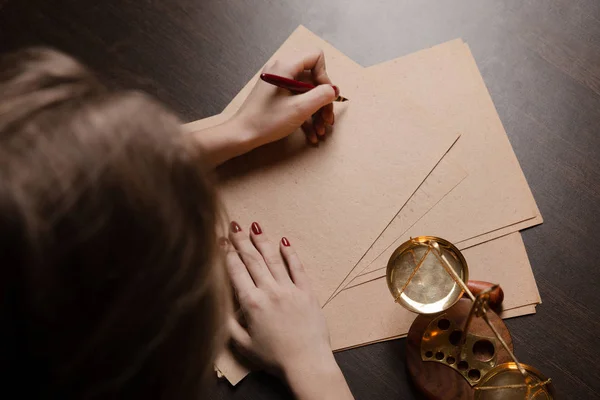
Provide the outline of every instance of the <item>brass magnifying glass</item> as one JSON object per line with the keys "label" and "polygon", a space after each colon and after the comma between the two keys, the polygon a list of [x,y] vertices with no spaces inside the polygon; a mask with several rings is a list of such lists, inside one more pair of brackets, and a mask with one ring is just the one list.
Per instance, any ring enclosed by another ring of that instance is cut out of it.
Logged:
{"label": "brass magnifying glass", "polygon": [[[409,240],[395,250],[388,262],[386,276],[388,287],[395,301],[407,309],[418,314],[408,333],[406,357],[409,371],[415,383],[430,399],[463,399],[494,400],[505,399],[546,400],[555,399],[551,381],[533,367],[519,362],[513,353],[512,342],[508,329],[502,320],[490,307],[494,292],[502,294],[499,285],[482,282],[487,288],[473,293],[467,284],[469,275],[467,262],[458,248],[448,241],[434,236],[420,236]],[[498,295],[499,300],[501,304],[503,295]]]}
{"label": "brass magnifying glass", "polygon": [[468,282],[468,268],[467,263],[460,251],[451,243],[446,240],[432,236],[420,236],[403,243],[392,255],[388,263],[386,276],[389,289],[396,302],[413,312],[421,314],[430,314],[440,312],[451,307],[462,297],[464,290],[441,265],[439,258],[441,253],[448,262],[451,268],[463,282]]}

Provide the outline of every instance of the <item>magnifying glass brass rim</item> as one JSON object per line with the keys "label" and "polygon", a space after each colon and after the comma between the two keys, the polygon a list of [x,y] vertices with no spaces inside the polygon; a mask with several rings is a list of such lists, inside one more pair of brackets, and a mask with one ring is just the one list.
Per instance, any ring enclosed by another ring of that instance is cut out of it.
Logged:
{"label": "magnifying glass brass rim", "polygon": [[[442,252],[453,264],[457,273],[464,282],[468,282],[468,265],[459,249],[447,240],[433,236],[420,236],[411,239],[399,246],[391,256],[387,264],[386,279],[390,292],[396,301],[408,310],[421,314],[434,314],[445,310],[453,306],[462,296],[464,292],[459,284],[454,281],[451,275],[447,272],[437,251],[432,247],[432,243],[437,243]],[[452,280],[453,284],[448,288],[448,293],[444,292],[439,300],[430,302],[422,302],[415,297],[426,297],[427,291],[440,291],[440,287],[430,285],[420,286],[416,284],[411,287],[412,278],[416,278],[420,270],[415,273],[411,273],[417,265],[417,261],[412,265],[402,267],[403,276],[410,275],[407,280],[411,280],[406,286],[405,279],[400,285],[394,277],[396,272],[400,269],[396,261],[410,252],[421,247],[430,250],[431,255],[427,255],[420,261],[424,261],[425,257],[436,257],[438,264],[435,268],[435,273],[444,277],[444,281]],[[423,296],[410,296],[416,293]]]}
{"label": "magnifying glass brass rim", "polygon": [[[514,399],[523,399],[526,388],[511,388],[510,385],[515,385],[524,384],[524,378],[521,374],[515,362],[507,362],[496,366],[485,374],[476,386],[475,395],[475,400]],[[520,363],[523,368],[533,380],[532,385],[538,385],[531,390],[530,399],[535,400],[549,400],[555,398],[555,392],[552,384],[540,385],[541,382],[545,382],[548,379],[536,368],[526,364]],[[492,389],[482,390],[482,388],[498,388]],[[498,387],[493,383],[499,383]],[[497,381],[500,377],[501,381]]]}

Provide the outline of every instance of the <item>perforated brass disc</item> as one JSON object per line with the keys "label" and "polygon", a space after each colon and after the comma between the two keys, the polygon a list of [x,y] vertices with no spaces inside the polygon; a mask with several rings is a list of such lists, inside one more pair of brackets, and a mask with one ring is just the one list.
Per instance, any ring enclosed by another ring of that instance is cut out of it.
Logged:
{"label": "perforated brass disc", "polygon": [[[464,283],[468,281],[468,267],[466,261],[458,249],[448,241],[437,237],[429,236],[420,236],[404,243],[394,251],[388,263],[386,276],[389,289],[395,300],[409,310],[422,314],[430,314],[440,312],[449,308],[457,302],[463,294],[463,290],[447,271],[442,264],[436,250],[432,248],[432,244],[436,243],[447,261]],[[420,266],[407,285],[405,285],[418,265]]]}
{"label": "perforated brass disc", "polygon": [[530,379],[530,383],[529,394],[527,387],[514,387],[525,385],[525,378],[519,371],[515,363],[510,362],[498,365],[488,372],[482,379],[476,387],[475,392],[475,399],[478,400],[549,400],[554,399],[554,390],[551,384],[540,385],[541,382],[545,382],[547,378],[542,375],[537,369],[528,365],[520,363],[528,374]]}

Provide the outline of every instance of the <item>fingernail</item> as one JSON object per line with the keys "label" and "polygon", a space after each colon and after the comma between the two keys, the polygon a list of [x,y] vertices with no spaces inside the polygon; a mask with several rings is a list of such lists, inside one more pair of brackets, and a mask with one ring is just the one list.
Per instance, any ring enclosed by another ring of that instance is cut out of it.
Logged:
{"label": "fingernail", "polygon": [[257,222],[253,222],[251,226],[252,232],[257,235],[260,235],[262,232],[261,228]]}
{"label": "fingernail", "polygon": [[332,85],[333,89],[334,89],[336,98],[340,95],[340,92],[338,87],[334,85]]}
{"label": "fingernail", "polygon": [[283,237],[281,240],[283,245],[287,247],[291,246],[290,245],[290,243],[286,237]]}
{"label": "fingernail", "polygon": [[238,223],[234,221],[233,220],[230,224],[230,228],[233,233],[236,233],[242,231],[242,229]]}
{"label": "fingernail", "polygon": [[218,241],[218,243],[221,248],[225,248],[228,247],[229,243],[229,241],[228,239],[224,237],[220,237]]}

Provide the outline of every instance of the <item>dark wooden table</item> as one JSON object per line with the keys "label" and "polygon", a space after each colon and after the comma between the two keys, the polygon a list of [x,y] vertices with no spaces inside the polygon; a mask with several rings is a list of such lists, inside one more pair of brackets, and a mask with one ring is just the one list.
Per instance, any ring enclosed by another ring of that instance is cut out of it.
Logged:
{"label": "dark wooden table", "polygon": [[[508,320],[519,359],[538,367],[553,379],[561,399],[600,399],[600,303],[597,292],[600,278],[600,1],[596,0],[412,0],[349,1],[345,0],[262,1],[220,0],[0,0],[0,52],[34,44],[51,45],[80,57],[117,85],[143,88],[164,101],[189,121],[219,112],[299,23],[305,25],[365,67],[458,37],[464,38],[469,44],[546,222],[523,233],[543,301],[536,315]],[[357,399],[409,399],[418,397],[406,376],[403,339],[340,353],[336,356]],[[219,382],[212,398],[275,399],[291,397],[283,385],[266,375],[256,373],[234,390]]]}

